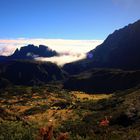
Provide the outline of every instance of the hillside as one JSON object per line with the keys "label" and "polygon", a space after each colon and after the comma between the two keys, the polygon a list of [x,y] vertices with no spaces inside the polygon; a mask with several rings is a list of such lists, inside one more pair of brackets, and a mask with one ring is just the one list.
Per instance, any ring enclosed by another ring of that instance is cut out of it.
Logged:
{"label": "hillside", "polygon": [[5,56],[0,56],[0,62],[5,61],[6,61],[7,57]]}
{"label": "hillside", "polygon": [[36,85],[43,84],[47,83],[51,81],[63,80],[65,76],[64,72],[55,64],[48,62],[43,62],[29,61],[25,61],[21,60],[23,61],[8,61],[0,63],[0,81],[1,85],[5,85],[8,83],[20,85]]}
{"label": "hillside", "polygon": [[114,68],[128,70],[133,70],[140,69],[140,24],[140,19],[139,21],[124,27],[124,28],[117,30],[113,33],[109,35],[105,41],[94,49],[87,53],[87,58],[83,60],[76,62],[68,64],[67,63],[64,67],[64,70],[71,74],[77,74],[80,72],[91,69],[92,68]]}
{"label": "hillside", "polygon": [[65,89],[82,91],[90,93],[111,93],[118,90],[123,90],[131,88],[136,86],[140,84],[140,71],[126,71],[114,69],[95,69],[91,70],[81,73],[78,75],[71,76],[69,79],[64,82],[64,87]]}

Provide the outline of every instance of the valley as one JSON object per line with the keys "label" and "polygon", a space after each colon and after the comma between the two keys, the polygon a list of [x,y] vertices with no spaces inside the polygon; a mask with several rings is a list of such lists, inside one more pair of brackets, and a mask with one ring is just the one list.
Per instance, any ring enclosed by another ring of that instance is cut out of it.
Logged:
{"label": "valley", "polygon": [[15,50],[13,54],[9,56],[0,56],[0,140],[139,140],[140,138],[140,50],[140,19],[134,23],[128,25],[123,28],[116,30],[106,38],[104,42],[100,45],[86,53],[86,58],[60,66],[51,62],[39,61],[35,58],[45,58],[59,56],[60,54],[46,46],[42,45],[37,46],[30,44]]}

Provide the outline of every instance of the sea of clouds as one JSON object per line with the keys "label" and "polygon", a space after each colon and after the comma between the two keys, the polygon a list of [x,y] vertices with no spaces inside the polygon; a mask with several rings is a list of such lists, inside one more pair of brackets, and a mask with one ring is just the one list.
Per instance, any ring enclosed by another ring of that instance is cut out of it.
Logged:
{"label": "sea of clouds", "polygon": [[49,61],[57,63],[59,65],[63,65],[63,64],[79,60],[84,58],[85,57],[87,52],[93,49],[104,41],[100,40],[79,40],[61,39],[31,39],[20,38],[16,39],[0,39],[0,55],[4,55],[7,56],[12,54],[16,49],[29,44],[33,44],[38,46],[41,45],[45,45],[49,47],[50,49],[55,50],[61,55],[49,58],[36,58],[36,60],[47,61]]}

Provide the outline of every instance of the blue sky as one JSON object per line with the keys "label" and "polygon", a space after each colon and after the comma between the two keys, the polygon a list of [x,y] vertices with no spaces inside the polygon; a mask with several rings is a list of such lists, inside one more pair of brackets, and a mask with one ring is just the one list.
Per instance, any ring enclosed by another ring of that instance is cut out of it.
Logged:
{"label": "blue sky", "polygon": [[88,40],[93,39],[97,39],[104,40],[108,34],[113,32],[116,29],[118,29],[130,23],[137,21],[140,17],[140,0],[0,0],[0,39],[19,38],[37,38],[60,39],[74,39],[72,40],[79,39],[86,39]]}

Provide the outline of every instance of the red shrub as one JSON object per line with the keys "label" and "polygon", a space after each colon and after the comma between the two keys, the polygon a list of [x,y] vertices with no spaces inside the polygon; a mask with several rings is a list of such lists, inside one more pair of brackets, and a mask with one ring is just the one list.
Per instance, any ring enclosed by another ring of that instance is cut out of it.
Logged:
{"label": "red shrub", "polygon": [[40,128],[40,136],[42,140],[51,140],[53,136],[53,126],[51,125],[47,127]]}
{"label": "red shrub", "polygon": [[55,139],[58,140],[68,140],[69,136],[68,133],[60,133],[60,135]]}
{"label": "red shrub", "polygon": [[[44,127],[40,128],[39,134],[39,138],[38,136],[36,140],[52,140],[53,136],[53,126],[51,125],[47,127]],[[58,140],[68,140],[68,133],[60,133],[60,135],[55,139]]]}
{"label": "red shrub", "polygon": [[98,125],[101,126],[109,126],[109,121],[107,117],[104,118],[106,119],[101,120],[100,124]]}

